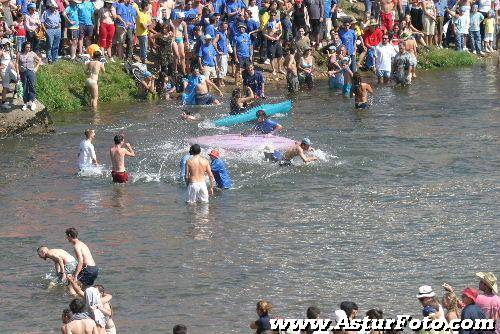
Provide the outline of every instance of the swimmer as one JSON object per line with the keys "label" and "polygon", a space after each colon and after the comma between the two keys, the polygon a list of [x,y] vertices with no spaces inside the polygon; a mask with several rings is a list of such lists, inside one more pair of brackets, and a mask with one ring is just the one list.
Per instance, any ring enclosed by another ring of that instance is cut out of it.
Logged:
{"label": "swimmer", "polygon": [[95,150],[92,142],[95,137],[95,130],[90,128],[84,131],[86,139],[82,140],[79,147],[78,160],[78,165],[81,172],[86,168],[93,166],[99,166],[98,162],[96,158]]}
{"label": "swimmer", "polygon": [[314,156],[308,157],[303,153],[305,152],[314,150],[311,147],[311,142],[309,138],[304,138],[300,143],[296,142],[295,146],[285,151],[283,160],[279,163],[284,165],[291,164],[291,160],[297,156],[299,156],[306,164],[313,161],[317,160],[318,158]]}
{"label": "swimmer", "polygon": [[275,150],[272,144],[269,144],[265,146],[263,151],[264,155],[266,161],[274,163],[278,163],[283,160],[283,154],[279,151]]}
{"label": "swimmer", "polygon": [[94,282],[98,275],[98,268],[95,263],[91,253],[87,245],[78,239],[78,231],[74,228],[68,228],[65,232],[67,239],[73,246],[75,255],[78,262],[77,266],[73,273],[73,275],[84,287],[88,286],[92,286]]}
{"label": "swimmer", "polygon": [[199,119],[194,115],[193,115],[191,111],[185,110],[184,110],[181,115],[181,119],[183,119],[187,121],[196,121]]}
{"label": "swimmer", "polygon": [[[76,259],[69,253],[62,249],[50,249],[46,246],[42,245],[37,249],[38,256],[42,259],[46,260],[49,259],[53,261],[55,270],[57,274],[59,284],[60,283],[65,283],[67,279],[67,275],[70,275],[74,273],[77,267],[78,263]],[[69,293],[73,296],[77,294],[75,292],[71,286],[68,286]]]}
{"label": "swimmer", "polygon": [[69,305],[70,309],[72,313],[72,317],[68,323],[62,326],[61,330],[63,334],[95,334],[99,333],[95,321],[84,311],[85,307],[84,302],[80,299],[73,299]]}
{"label": "swimmer", "polygon": [[355,98],[355,109],[368,109],[369,107],[368,98],[368,94],[373,94],[373,90],[371,85],[362,82],[362,77],[357,71],[353,75],[353,91]]}
{"label": "swimmer", "polygon": [[212,88],[218,92],[221,97],[223,97],[222,91],[208,78],[201,74],[199,69],[197,66],[193,66],[191,75],[187,79],[183,81],[184,89],[185,92],[190,91],[194,88],[195,96],[195,105],[219,105],[220,101],[214,98],[212,94],[209,92],[209,88]]}
{"label": "swimmer", "polygon": [[283,126],[275,122],[268,119],[266,114],[264,110],[261,109],[256,112],[257,122],[255,126],[253,127],[252,131],[257,133],[264,134],[272,134],[276,132],[281,132],[279,131],[283,130]]}
{"label": "swimmer", "polygon": [[124,183],[128,182],[128,174],[125,169],[125,165],[124,161],[126,156],[135,157],[135,153],[133,149],[129,143],[124,143],[124,136],[121,134],[114,136],[114,146],[110,150],[110,155],[112,163],[112,174],[113,182],[118,183]]}
{"label": "swimmer", "polygon": [[98,83],[99,75],[100,71],[105,72],[104,64],[100,60],[102,56],[100,51],[95,51],[93,55],[93,59],[86,64],[86,70],[88,74],[89,72],[89,77],[86,79],[85,84],[90,93],[90,105],[93,109],[97,108],[98,100]]}
{"label": "swimmer", "polygon": [[197,144],[193,144],[190,148],[189,152],[192,156],[186,163],[185,181],[188,186],[187,193],[187,203],[193,203],[201,201],[201,202],[208,203],[209,199],[209,193],[205,181],[205,174],[210,178],[210,195],[213,195],[213,192],[215,180],[211,170],[209,162],[204,158],[200,156],[201,150],[200,146]]}
{"label": "swimmer", "polygon": [[239,114],[245,112],[246,110],[251,104],[255,99],[254,93],[250,87],[245,88],[246,92],[245,92],[244,96],[240,88],[235,88],[232,93],[230,104],[230,114],[233,115]]}

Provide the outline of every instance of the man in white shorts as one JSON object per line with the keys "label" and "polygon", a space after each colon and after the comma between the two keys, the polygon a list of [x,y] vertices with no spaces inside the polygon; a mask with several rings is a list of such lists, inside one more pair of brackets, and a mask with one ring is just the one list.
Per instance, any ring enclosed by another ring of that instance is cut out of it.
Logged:
{"label": "man in white shorts", "polygon": [[95,137],[95,131],[92,129],[85,130],[85,135],[86,139],[82,140],[79,147],[78,160],[78,165],[81,172],[86,168],[93,166],[99,166],[97,161],[94,147],[92,142]]}
{"label": "man in white shorts", "polygon": [[210,195],[213,195],[213,192],[215,180],[211,170],[209,161],[206,159],[200,156],[201,150],[200,146],[197,144],[193,144],[190,148],[189,152],[192,156],[186,163],[185,181],[188,186],[187,193],[187,203],[192,203],[201,202],[208,203],[209,199],[209,193],[205,181],[205,175],[208,175],[210,180]]}

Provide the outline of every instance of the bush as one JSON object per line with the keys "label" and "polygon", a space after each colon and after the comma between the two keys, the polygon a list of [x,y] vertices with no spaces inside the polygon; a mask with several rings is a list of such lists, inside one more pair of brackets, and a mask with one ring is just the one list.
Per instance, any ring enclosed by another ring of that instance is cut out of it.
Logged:
{"label": "bush", "polygon": [[[83,107],[88,106],[89,100],[89,96],[85,86],[85,81],[87,77],[84,64],[80,63],[64,61],[60,61],[52,65],[42,66],[37,75],[37,97],[46,107],[50,111],[56,111],[73,112],[79,110]],[[137,92],[137,88],[132,78],[122,68],[121,64],[117,63],[107,63],[105,67],[106,72],[100,74],[99,83],[99,102],[120,102],[133,100]]]}
{"label": "bush", "polygon": [[431,69],[451,67],[466,66],[474,65],[479,62],[478,58],[473,54],[466,52],[461,52],[450,49],[443,49],[431,48],[430,50],[420,53],[418,61],[418,67],[425,69]]}

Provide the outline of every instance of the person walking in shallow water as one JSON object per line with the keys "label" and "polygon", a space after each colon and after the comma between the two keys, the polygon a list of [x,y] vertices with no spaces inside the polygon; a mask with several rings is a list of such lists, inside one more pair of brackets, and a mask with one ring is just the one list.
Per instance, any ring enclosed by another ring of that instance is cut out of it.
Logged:
{"label": "person walking in shallow water", "polygon": [[110,150],[110,155],[112,163],[112,172],[113,182],[118,183],[124,183],[128,182],[128,174],[126,171],[124,162],[125,156],[135,157],[135,153],[133,149],[130,144],[125,142],[123,135],[119,134],[114,137],[114,146]]}
{"label": "person walking in shallow water", "polygon": [[86,70],[89,75],[85,82],[85,84],[90,94],[90,105],[93,109],[97,108],[99,92],[98,83],[99,75],[100,71],[105,72],[104,63],[101,62],[102,55],[100,51],[95,51],[93,55],[93,59],[86,64]]}
{"label": "person walking in shallow water", "polygon": [[210,180],[210,195],[213,195],[213,192],[215,180],[208,160],[200,156],[201,150],[199,144],[195,144],[190,147],[189,153],[193,156],[186,163],[185,181],[188,186],[187,203],[192,203],[201,202],[208,203],[209,199],[209,193],[205,181],[205,175],[208,175]]}
{"label": "person walking in shallow water", "polygon": [[67,239],[73,246],[76,257],[78,261],[78,264],[73,274],[74,277],[85,287],[93,285],[98,275],[98,268],[95,263],[92,255],[87,245],[78,239],[78,231],[74,228],[68,228],[65,232]]}

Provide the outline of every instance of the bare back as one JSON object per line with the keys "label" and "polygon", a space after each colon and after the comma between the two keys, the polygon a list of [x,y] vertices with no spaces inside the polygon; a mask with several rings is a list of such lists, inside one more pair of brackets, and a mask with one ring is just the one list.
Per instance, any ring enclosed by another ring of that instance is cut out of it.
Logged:
{"label": "bare back", "polygon": [[366,83],[361,83],[360,87],[359,88],[359,94],[355,94],[355,102],[360,103],[364,103],[368,101],[368,94],[369,92],[372,93],[372,89],[370,85]]}
{"label": "bare back", "polygon": [[97,81],[99,77],[99,72],[100,74],[101,69],[104,69],[104,65],[100,61],[92,60],[87,65],[87,70],[89,74],[89,78],[94,80]]}
{"label": "bare back", "polygon": [[188,179],[188,183],[205,182],[205,175],[211,175],[211,171],[209,161],[204,158],[198,155],[196,155],[188,160],[186,164],[186,176]]}
{"label": "bare back", "polygon": [[110,156],[112,164],[112,170],[116,172],[123,172],[125,171],[124,158],[126,153],[124,148],[123,148],[116,145],[110,149]]}
{"label": "bare back", "polygon": [[91,253],[87,245],[84,243],[78,240],[75,244],[74,246],[75,254],[78,260],[80,260],[81,259],[83,266],[95,266],[95,263]]}
{"label": "bare back", "polygon": [[415,59],[416,57],[416,51],[417,53],[416,43],[415,39],[411,38],[409,39],[407,39],[404,43],[406,49]]}
{"label": "bare back", "polygon": [[93,334],[97,333],[97,329],[95,321],[92,319],[85,319],[81,320],[74,320],[62,327],[62,330],[64,334]]}
{"label": "bare back", "polygon": [[67,264],[72,262],[76,260],[75,259],[71,254],[66,251],[62,249],[50,249],[47,254],[47,257],[51,259],[55,262],[56,262],[56,260],[60,258],[62,259],[64,264]]}
{"label": "bare back", "polygon": [[284,155],[284,159],[289,161],[303,153],[303,149],[299,146],[301,145],[296,144],[296,145],[286,151]]}

